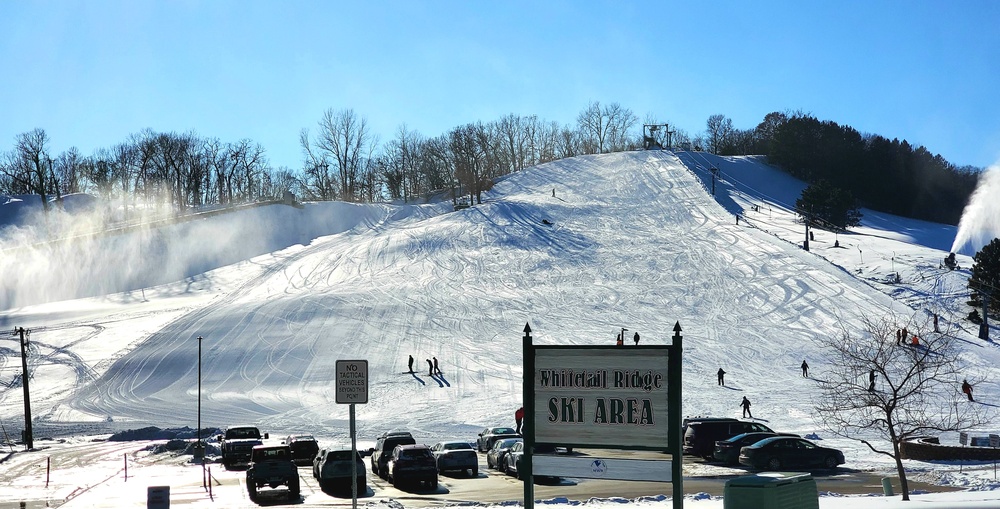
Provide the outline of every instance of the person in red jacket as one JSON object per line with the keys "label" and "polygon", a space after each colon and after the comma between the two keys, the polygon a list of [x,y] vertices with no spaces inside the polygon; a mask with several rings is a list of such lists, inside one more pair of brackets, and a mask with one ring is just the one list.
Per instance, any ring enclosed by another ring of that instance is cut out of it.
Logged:
{"label": "person in red jacket", "polygon": [[963,393],[967,394],[968,401],[974,401],[972,393],[973,389],[971,385],[965,378],[961,387]]}
{"label": "person in red jacket", "polygon": [[524,415],[524,410],[523,406],[515,411],[516,432],[520,435],[521,431]]}

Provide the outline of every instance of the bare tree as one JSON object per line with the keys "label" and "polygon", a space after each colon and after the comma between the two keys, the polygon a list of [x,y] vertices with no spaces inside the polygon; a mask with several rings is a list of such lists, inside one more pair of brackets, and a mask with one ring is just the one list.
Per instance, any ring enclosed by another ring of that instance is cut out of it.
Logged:
{"label": "bare tree", "polygon": [[338,174],[342,199],[353,201],[357,199],[356,188],[359,177],[364,167],[366,154],[371,153],[372,136],[368,128],[366,119],[357,115],[352,109],[346,109],[335,112],[328,108],[319,122],[320,131],[316,144],[334,164]]}
{"label": "bare tree", "polygon": [[728,118],[721,114],[716,114],[709,117],[706,124],[706,139],[708,146],[705,148],[710,152],[716,154],[720,154],[724,146],[729,142],[734,130],[731,119]]}
{"label": "bare tree", "polygon": [[303,184],[305,195],[311,199],[322,200],[333,200],[338,196],[337,180],[330,171],[331,166],[327,156],[322,151],[313,149],[309,136],[309,129],[303,129],[300,133],[300,144],[302,148],[304,157],[303,168]]}
{"label": "bare tree", "polygon": [[111,156],[113,163],[113,173],[120,187],[121,193],[122,219],[127,221],[129,217],[128,197],[134,195],[130,187],[136,171],[136,164],[138,157],[138,150],[132,143],[126,142],[115,145],[111,150]]}
{"label": "bare tree", "polygon": [[[926,326],[914,327],[922,342],[919,347],[896,342],[897,321],[893,318],[873,319],[865,316],[863,333],[844,329],[840,337],[832,341],[830,370],[821,383],[823,398],[817,409],[824,426],[837,435],[859,441],[877,453],[892,457],[895,461],[904,500],[909,500],[908,482],[902,462],[901,445],[905,440],[932,432],[962,431],[980,426],[988,422],[982,406],[963,401],[958,390],[961,379],[970,378],[964,371],[955,337],[947,333],[942,334],[925,332]],[[874,434],[888,442],[888,447],[868,438]]]}
{"label": "bare tree", "polygon": [[0,168],[6,177],[18,188],[39,195],[45,212],[49,211],[48,194],[55,191],[54,174],[52,168],[53,162],[48,153],[48,146],[49,138],[43,129],[37,128],[29,132],[18,134],[15,138],[15,148],[7,163]]}
{"label": "bare tree", "polygon": [[581,147],[584,154],[603,153],[605,150],[605,145],[608,133],[608,127],[599,102],[595,101],[589,104],[577,117],[577,123],[579,132],[582,139]]}
{"label": "bare tree", "polygon": [[602,113],[606,120],[607,132],[606,149],[610,152],[618,152],[628,150],[635,148],[635,141],[630,133],[638,120],[637,116],[629,109],[622,106],[616,102],[607,105],[602,109]]}

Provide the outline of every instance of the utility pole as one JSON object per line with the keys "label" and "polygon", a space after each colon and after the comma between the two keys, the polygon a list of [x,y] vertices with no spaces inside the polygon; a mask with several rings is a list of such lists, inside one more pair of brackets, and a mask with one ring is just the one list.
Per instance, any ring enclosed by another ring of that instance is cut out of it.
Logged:
{"label": "utility pole", "polygon": [[983,308],[982,323],[980,324],[979,339],[989,340],[988,309],[989,309],[990,291],[983,291],[981,292]]}
{"label": "utility pole", "polygon": [[20,342],[22,362],[22,383],[25,411],[24,409],[25,426],[23,439],[27,450],[33,450],[33,436],[31,424],[31,416],[29,392],[29,377],[27,364],[26,341],[25,337],[26,333],[25,329],[22,327],[16,330],[20,337]]}

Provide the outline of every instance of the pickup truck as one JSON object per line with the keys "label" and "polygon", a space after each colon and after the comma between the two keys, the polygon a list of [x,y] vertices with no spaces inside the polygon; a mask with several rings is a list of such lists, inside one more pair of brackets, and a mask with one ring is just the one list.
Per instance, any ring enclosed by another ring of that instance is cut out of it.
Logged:
{"label": "pickup truck", "polygon": [[[257,427],[245,425],[243,426],[234,426],[227,428],[224,434],[218,435],[222,463],[227,470],[237,465],[248,465],[251,460],[252,449],[256,446],[263,445],[261,433]],[[269,438],[265,432],[263,439]]]}
{"label": "pickup truck", "polygon": [[273,489],[283,485],[288,487],[288,500],[297,501],[300,495],[300,485],[297,466],[293,463],[290,449],[288,445],[265,446],[261,445],[252,448],[250,464],[246,472],[246,483],[249,499],[256,501],[259,488],[267,486]]}

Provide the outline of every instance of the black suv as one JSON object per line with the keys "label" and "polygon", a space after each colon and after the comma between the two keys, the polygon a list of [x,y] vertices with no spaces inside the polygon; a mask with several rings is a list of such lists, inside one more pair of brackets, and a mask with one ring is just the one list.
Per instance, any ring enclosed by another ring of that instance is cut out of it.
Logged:
{"label": "black suv", "polygon": [[388,461],[386,470],[388,474],[387,479],[397,488],[413,484],[426,483],[430,489],[436,489],[438,485],[438,472],[436,460],[428,445],[410,445],[399,445],[394,448]]}
{"label": "black suv", "polygon": [[716,441],[726,440],[740,434],[756,432],[774,432],[770,428],[760,423],[743,421],[732,418],[707,418],[699,420],[692,420],[686,423],[683,441],[683,453],[696,456],[712,459]]}
{"label": "black suv", "polygon": [[375,446],[371,451],[371,471],[384,479],[387,475],[387,464],[393,452],[394,448],[398,445],[409,445],[416,444],[415,440],[409,432],[401,431],[395,432],[386,432],[378,438]]}

